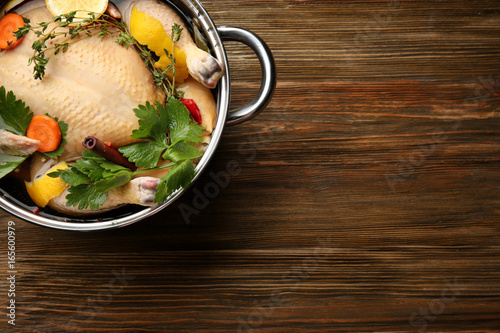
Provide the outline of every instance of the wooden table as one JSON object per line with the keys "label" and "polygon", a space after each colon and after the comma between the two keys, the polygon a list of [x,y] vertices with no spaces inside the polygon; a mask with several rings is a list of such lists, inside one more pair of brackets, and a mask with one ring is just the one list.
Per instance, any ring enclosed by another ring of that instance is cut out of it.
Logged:
{"label": "wooden table", "polygon": [[[491,0],[473,1],[374,1],[204,0],[217,25],[233,25],[251,30],[266,40],[274,53],[278,72],[277,90],[268,108],[251,122],[227,128],[212,163],[196,185],[175,204],[153,218],[116,231],[92,233],[64,232],[38,227],[1,212],[1,302],[3,309],[0,331],[7,332],[7,222],[16,222],[16,332],[326,332],[498,332],[500,328],[500,161],[499,157],[500,57],[500,2]],[[233,109],[250,101],[260,86],[259,63],[247,47],[227,42],[233,85]],[[235,165],[239,167],[227,186],[217,187],[206,204],[196,195],[216,183],[213,176]],[[198,215],[183,216],[177,204],[198,207]]]}

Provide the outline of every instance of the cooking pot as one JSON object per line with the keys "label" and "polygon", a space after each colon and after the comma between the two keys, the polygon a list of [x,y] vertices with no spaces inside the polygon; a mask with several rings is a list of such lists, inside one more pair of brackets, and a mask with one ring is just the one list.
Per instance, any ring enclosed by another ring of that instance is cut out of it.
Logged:
{"label": "cooking pot", "polygon": [[[225,68],[225,72],[214,91],[217,103],[217,113],[216,124],[211,141],[205,153],[196,167],[195,174],[192,184],[196,181],[207,166],[217,148],[225,126],[238,124],[248,120],[255,116],[267,106],[273,94],[276,82],[275,64],[272,54],[265,42],[255,34],[247,30],[229,26],[216,26],[199,0],[173,0],[168,2],[178,9],[180,13],[186,20],[187,25],[196,26],[205,38],[213,56],[217,58]],[[16,191],[9,186],[0,187],[0,207],[15,216],[26,221],[39,225],[62,230],[81,231],[93,231],[117,228],[126,226],[156,214],[179,198],[188,189],[180,189],[173,193],[165,203],[155,205],[147,208],[132,206],[112,211],[106,214],[91,218],[66,216],[56,214],[35,213],[32,206],[23,203]],[[230,102],[230,75],[227,57],[223,41],[233,41],[240,42],[250,47],[256,54],[260,62],[262,73],[261,87],[256,97],[247,105],[238,110],[229,112]],[[28,1],[14,1],[0,0],[1,16],[5,15],[5,10],[16,5]]]}

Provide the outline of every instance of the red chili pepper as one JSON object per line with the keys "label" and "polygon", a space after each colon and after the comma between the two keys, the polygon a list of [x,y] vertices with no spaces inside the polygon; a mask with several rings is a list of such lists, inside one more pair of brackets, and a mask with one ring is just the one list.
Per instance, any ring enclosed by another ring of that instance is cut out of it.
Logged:
{"label": "red chili pepper", "polygon": [[184,104],[191,114],[193,118],[197,123],[201,125],[202,121],[202,119],[200,111],[193,99],[181,99],[180,101]]}

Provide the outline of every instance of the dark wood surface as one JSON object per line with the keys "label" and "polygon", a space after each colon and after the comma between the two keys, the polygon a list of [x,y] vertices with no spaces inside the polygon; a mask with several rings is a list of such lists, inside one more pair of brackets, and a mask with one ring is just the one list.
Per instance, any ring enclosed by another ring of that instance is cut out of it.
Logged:
{"label": "dark wood surface", "polygon": [[[251,30],[267,41],[276,59],[279,80],[274,98],[266,110],[250,122],[227,128],[212,162],[200,181],[177,202],[194,207],[197,192],[213,181],[209,173],[218,173],[237,162],[240,171],[188,224],[175,203],[156,216],[122,229],[108,232],[80,233],[56,231],[31,225],[1,212],[0,304],[6,314],[7,294],[7,221],[16,223],[16,332],[362,332],[500,332],[500,122],[500,2],[491,0],[473,1],[360,1],[207,0],[203,2],[217,25],[233,25]],[[258,62],[250,50],[238,43],[227,43],[233,83],[233,108],[241,107],[255,95],[260,79]],[[0,325],[1,332],[11,329],[3,313]]]}

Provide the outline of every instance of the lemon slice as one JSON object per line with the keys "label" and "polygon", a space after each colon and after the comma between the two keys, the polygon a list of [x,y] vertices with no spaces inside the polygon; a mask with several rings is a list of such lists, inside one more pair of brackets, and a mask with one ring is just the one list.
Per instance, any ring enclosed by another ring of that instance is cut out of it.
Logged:
{"label": "lemon slice", "polygon": [[[168,36],[161,22],[145,13],[140,11],[134,6],[131,14],[130,25],[130,30],[131,34],[140,44],[145,45],[159,57],[159,60],[155,63],[155,67],[164,70],[172,63],[164,50],[168,50],[171,54],[174,45],[170,36]],[[186,56],[185,52],[175,47],[174,50],[176,73],[176,80],[179,82],[183,82],[189,75],[189,74],[186,62]],[[171,79],[173,75],[173,71],[170,70],[166,73]]]}
{"label": "lemon slice", "polygon": [[69,185],[60,178],[53,178],[47,175],[48,173],[63,169],[69,168],[65,162],[62,162],[51,168],[45,175],[38,179],[32,182],[25,182],[26,188],[28,193],[37,206],[44,208],[50,200],[60,195]]}
{"label": "lemon slice", "polygon": [[89,18],[88,13],[91,12],[95,13],[96,18],[103,14],[106,10],[108,5],[108,0],[46,0],[46,5],[49,11],[55,16],[69,13],[74,11],[78,11],[76,17],[82,18],[82,20]]}

